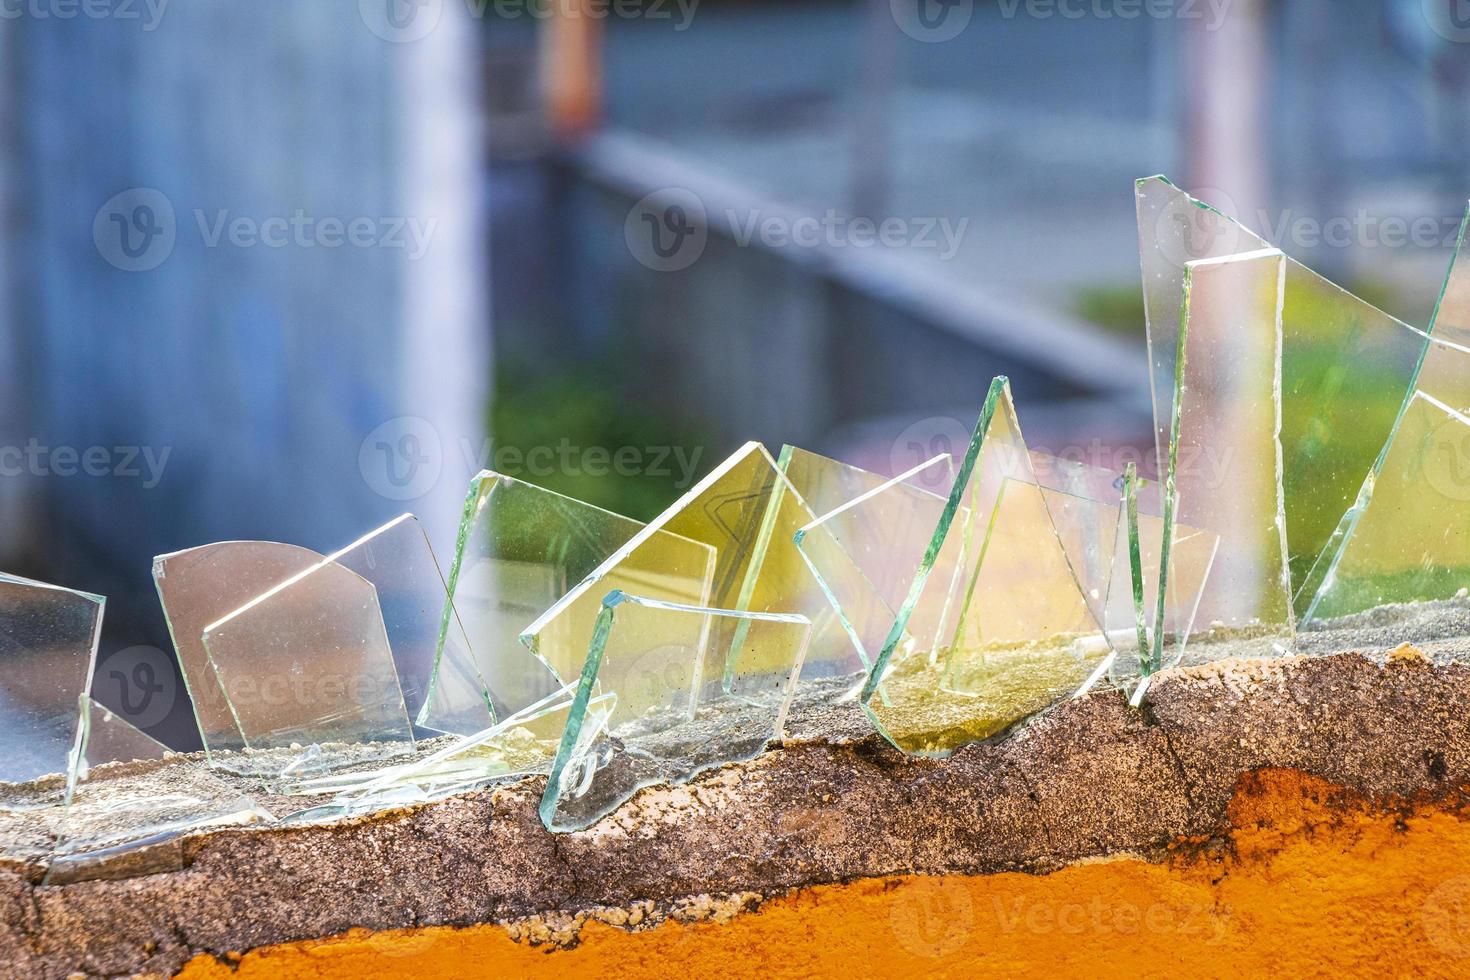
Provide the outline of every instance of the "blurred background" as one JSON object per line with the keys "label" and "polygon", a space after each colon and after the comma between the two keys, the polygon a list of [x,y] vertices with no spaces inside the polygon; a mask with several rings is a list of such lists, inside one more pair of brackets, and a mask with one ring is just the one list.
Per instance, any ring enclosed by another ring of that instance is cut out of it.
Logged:
{"label": "blurred background", "polygon": [[[102,653],[170,691],[147,728],[180,750],[197,745],[150,575],[151,557],[211,541],[262,537],[331,552],[408,509],[421,517],[445,566],[468,479],[486,466],[647,520],[747,439],[793,443],[891,474],[967,439],[991,375],[1009,374],[1030,444],[1104,465],[1154,467],[1132,180],[1160,172],[1407,322],[1426,325],[1470,187],[1470,14],[1454,0],[260,0],[0,0],[0,569],[109,596]],[[96,693],[121,708],[126,683]]]}

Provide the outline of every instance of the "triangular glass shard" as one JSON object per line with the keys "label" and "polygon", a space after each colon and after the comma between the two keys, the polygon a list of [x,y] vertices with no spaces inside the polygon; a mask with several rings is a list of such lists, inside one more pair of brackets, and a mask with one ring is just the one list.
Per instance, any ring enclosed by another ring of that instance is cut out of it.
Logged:
{"label": "triangular glass shard", "polygon": [[[759,672],[785,677],[799,670],[811,638],[803,631],[799,647],[790,632],[765,629],[750,614],[787,616],[813,613],[826,618],[823,632],[828,648],[848,651],[848,642],[795,548],[794,532],[810,520],[810,512],[762,446],[752,442],[734,454],[628,542],[528,628],[522,639],[564,678],[579,678],[578,698],[557,761],[574,747],[586,702],[608,692],[618,695],[607,744],[617,747],[645,731],[632,707],[673,700],[676,679],[706,679],[705,671],[718,667],[724,674],[712,689],[691,689],[682,703],[697,702],[708,725],[665,712],[655,719],[663,732],[669,723],[708,743],[698,758],[714,758],[744,751],[745,740],[726,728],[743,717],[720,710],[721,696],[735,698],[743,676]],[[603,599],[614,592],[638,597],[638,604],[662,603],[670,607],[656,617],[678,625],[656,655],[667,670],[660,676],[649,669],[650,659],[620,654],[594,664],[588,659],[598,627],[608,621]],[[616,749],[604,764],[642,769]],[[689,632],[688,622],[701,622],[701,631]],[[557,810],[553,801],[543,818]],[[700,612],[675,614],[674,608]]]}
{"label": "triangular glass shard", "polygon": [[[953,483],[954,463],[949,455],[940,455],[893,478],[882,480],[844,503],[839,500],[850,489],[859,489],[855,481],[840,492],[815,495],[826,509],[795,533],[796,546],[847,634],[855,657],[861,689],[921,568],[931,534],[943,515],[947,497],[932,493],[926,486],[948,486]],[[809,454],[794,449],[792,459],[809,471],[814,463]],[[809,484],[811,480],[798,472],[798,478]],[[843,661],[827,658],[817,663]]]}
{"label": "triangular glass shard", "polygon": [[[893,480],[790,445],[784,447],[778,464],[813,514],[820,515],[794,534],[795,545],[828,600],[831,611],[849,639],[848,647],[823,642],[808,652],[802,677],[811,680],[852,677],[851,696],[856,696],[917,568],[923,538],[937,521],[955,473],[950,455],[936,456]],[[852,505],[877,498],[876,506]],[[813,621],[824,623],[820,614]]]}
{"label": "triangular glass shard", "polygon": [[[326,769],[413,752],[415,722],[431,731],[469,735],[493,725],[488,695],[460,623],[447,602],[447,594],[427,539],[413,515],[403,515],[264,593],[203,629],[204,647],[259,772],[301,778]],[[430,695],[429,682],[437,661],[440,670]]]}
{"label": "triangular glass shard", "polygon": [[[1107,661],[1108,647],[1071,568],[1016,423],[1007,381],[999,377],[992,385],[974,435],[948,497],[936,499],[899,478],[804,527],[801,541],[813,568],[854,624],[860,646],[876,657],[860,697],[865,710],[884,737],[906,753],[943,758],[967,742],[983,739],[1077,691]],[[886,579],[901,590],[870,589],[866,598],[857,576],[807,545],[828,538],[846,554],[882,554],[891,565]],[[883,607],[897,605],[883,623]]]}
{"label": "triangular glass shard", "polygon": [[[553,831],[583,830],[647,785],[682,782],[707,769],[756,756],[781,733],[811,632],[810,620],[801,615],[709,609],[612,592],[603,603],[573,707],[539,810],[544,824]],[[611,711],[603,719],[587,708],[600,696]]]}
{"label": "triangular glass shard", "polygon": [[40,802],[33,789],[22,792],[18,786],[52,774],[59,776],[53,788],[58,798],[63,789],[61,778],[79,747],[77,699],[89,690],[105,603],[105,598],[0,572],[0,745],[0,808],[33,806]]}
{"label": "triangular glass shard", "polygon": [[449,575],[450,600],[462,623],[500,718],[507,718],[547,698],[566,684],[518,639],[527,627],[643,528],[644,524],[548,490],[489,471],[481,471],[471,483]]}
{"label": "triangular glass shard", "polygon": [[1470,588],[1470,417],[1424,392],[1416,392],[1398,427],[1372,489],[1332,571],[1317,595],[1311,614],[1325,625],[1337,618],[1393,604],[1463,597]]}
{"label": "triangular glass shard", "polygon": [[1423,599],[1450,599],[1470,585],[1462,567],[1470,561],[1461,536],[1464,502],[1470,495],[1470,442],[1464,441],[1463,418],[1470,417],[1470,249],[1465,238],[1469,216],[1461,225],[1457,245],[1432,322],[1431,337],[1416,382],[1392,433],[1310,578],[1316,586],[1303,620],[1317,629],[1321,620],[1366,611],[1374,606]]}
{"label": "triangular glass shard", "polygon": [[189,693],[205,750],[212,762],[229,769],[231,761],[220,753],[238,753],[246,745],[205,651],[201,635],[205,626],[223,617],[283,581],[323,561],[323,555],[295,545],[263,541],[230,541],[208,544],[154,558],[153,577],[187,689]]}
{"label": "triangular glass shard", "polygon": [[[1208,634],[1223,655],[1278,654],[1293,650],[1294,630],[1281,465],[1281,314],[1287,262],[1279,250],[1265,249],[1186,263],[1175,351],[1175,386],[1164,494],[1164,536],[1160,551],[1160,579],[1165,591],[1157,596],[1156,620],[1165,617],[1173,562],[1173,535],[1179,525],[1203,528],[1220,536],[1210,578],[1198,604],[1199,615],[1217,629]],[[1155,633],[1153,662],[1161,662],[1166,630]]]}
{"label": "triangular glass shard", "polygon": [[[1282,481],[1292,577],[1299,612],[1315,590],[1307,571],[1326,547],[1342,513],[1347,510],[1387,438],[1425,350],[1427,336],[1354,296],[1287,257],[1281,314],[1282,343],[1280,372]],[[1187,264],[1272,247],[1264,239],[1158,176],[1137,181],[1137,209],[1160,474],[1165,472],[1173,407],[1175,359]],[[1218,454],[1201,459],[1202,468],[1221,462]],[[1227,565],[1228,548],[1222,543],[1222,565]]]}
{"label": "triangular glass shard", "polygon": [[[106,861],[126,852],[143,852],[178,836],[204,827],[269,822],[273,816],[200,764],[179,759],[166,763],[167,749],[84,694],[79,701],[80,748],[73,758],[69,777],[76,787],[62,814],[46,883],[59,884],[85,879],[95,873]],[[152,870],[144,857],[130,860],[129,872],[135,874]],[[171,856],[160,854],[164,871]]]}

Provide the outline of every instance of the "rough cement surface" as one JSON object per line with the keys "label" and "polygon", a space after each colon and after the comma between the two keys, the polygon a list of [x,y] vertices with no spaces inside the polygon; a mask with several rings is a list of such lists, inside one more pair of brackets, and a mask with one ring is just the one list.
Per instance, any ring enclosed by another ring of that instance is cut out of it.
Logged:
{"label": "rough cement surface", "polygon": [[563,941],[581,917],[616,920],[626,909],[631,927],[660,914],[724,914],[791,887],[897,873],[1046,871],[1083,858],[1129,853],[1166,861],[1171,843],[1196,837],[1204,847],[1226,827],[1226,805],[1241,776],[1264,767],[1296,768],[1393,807],[1407,798],[1460,806],[1470,783],[1470,666],[1404,651],[1388,655],[1343,654],[1271,661],[1225,661],[1160,674],[1144,711],[1130,709],[1116,690],[1065,703],[990,743],[968,746],[946,762],[908,760],[872,733],[852,702],[794,717],[787,742],[749,763],[717,769],[684,786],[650,788],[586,832],[552,836],[537,821],[541,778],[339,825],[216,831],[176,842],[178,871],[43,887],[34,865],[0,866],[0,974],[19,977],[170,973],[199,952],[218,956],[263,945],[366,929],[516,920],[513,931],[531,941]]}

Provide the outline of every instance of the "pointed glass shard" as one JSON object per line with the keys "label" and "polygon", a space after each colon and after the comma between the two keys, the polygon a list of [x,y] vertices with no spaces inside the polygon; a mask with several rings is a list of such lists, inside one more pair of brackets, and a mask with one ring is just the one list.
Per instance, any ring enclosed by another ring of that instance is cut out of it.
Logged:
{"label": "pointed glass shard", "polygon": [[1416,383],[1397,425],[1310,578],[1317,585],[1303,623],[1321,626],[1315,621],[1365,611],[1376,605],[1422,599],[1449,599],[1470,585],[1461,566],[1470,562],[1460,532],[1467,483],[1470,479],[1470,443],[1464,442],[1463,418],[1470,415],[1470,251],[1465,238],[1468,219],[1462,222],[1456,250],[1434,315],[1429,343]]}
{"label": "pointed glass shard", "polygon": [[[811,631],[810,621],[802,615],[720,610],[630,596],[614,590],[604,601],[576,696],[540,808],[543,823],[553,831],[583,830],[647,785],[684,782],[706,769],[756,756],[781,732]],[[599,694],[611,710],[604,719],[588,708]]]}
{"label": "pointed glass shard", "polygon": [[[1186,263],[1174,363],[1176,379],[1165,486],[1163,540],[1160,549],[1161,591],[1155,618],[1164,617],[1174,561],[1173,535],[1179,524],[1206,529],[1220,536],[1212,571],[1197,608],[1206,623],[1227,628],[1211,632],[1210,641],[1224,643],[1220,655],[1279,654],[1293,650],[1294,631],[1281,474],[1280,415],[1281,314],[1287,262],[1279,250],[1267,249]],[[1161,662],[1165,631],[1155,632],[1153,663]]]}
{"label": "pointed glass shard", "polygon": [[450,599],[464,626],[478,666],[492,697],[497,717],[507,718],[545,699],[575,679],[564,681],[518,639],[527,627],[643,528],[641,523],[545,489],[484,470],[471,482],[449,578]]}
{"label": "pointed glass shard", "polygon": [[230,761],[219,753],[240,752],[246,745],[203,646],[203,627],[225,616],[276,585],[323,561],[323,555],[295,545],[261,541],[230,541],[205,545],[154,558],[153,577],[206,752],[211,760],[227,768]]}
{"label": "pointed glass shard", "polygon": [[[529,625],[522,639],[568,683],[580,676],[594,628],[601,616],[603,597],[615,590],[646,598],[732,611],[797,613],[823,618],[827,604],[801,561],[793,541],[795,532],[812,518],[809,510],[760,443],[747,443]],[[847,642],[838,624],[829,615],[822,636],[825,649],[846,649]],[[777,658],[790,657],[790,650],[780,650]]]}
{"label": "pointed glass shard", "polygon": [[79,743],[77,698],[88,691],[105,606],[105,598],[0,572],[0,745],[0,807],[33,805],[33,793],[23,799],[6,785],[30,782],[46,775],[68,773],[69,762]]}
{"label": "pointed glass shard", "polygon": [[[806,681],[850,676],[854,682],[849,694],[855,696],[907,591],[922,554],[923,543],[942,512],[945,498],[925,488],[936,487],[946,494],[953,481],[953,460],[948,454],[935,457],[892,480],[790,445],[784,447],[778,464],[812,513],[822,515],[797,530],[793,540],[807,567],[828,599],[829,611],[812,615],[814,623],[824,626],[828,616],[834,616],[849,640],[847,645],[827,643],[834,635],[821,627],[817,647],[809,649],[802,675]],[[858,505],[879,497],[878,507]]]}
{"label": "pointed glass shard", "polygon": [[[640,657],[633,666],[623,654],[595,667],[588,658],[598,627],[607,622],[603,598],[615,592],[639,597],[637,602],[669,604],[657,618],[678,625],[659,657],[668,660],[667,676],[700,677],[715,664],[728,673],[722,680],[727,694],[739,686],[741,677],[759,671],[782,677],[799,670],[811,638],[803,631],[799,645],[791,632],[761,627],[751,614],[809,617],[808,611],[825,617],[824,647],[851,657],[846,638],[796,551],[793,534],[811,518],[808,509],[762,446],[752,442],[734,454],[628,542],[531,625],[522,638],[564,678],[579,678],[578,699],[568,723],[568,732],[580,731],[585,704],[600,693],[615,693],[619,699],[612,724],[635,717],[627,712],[647,699],[631,692],[627,671],[633,670],[643,684],[652,684],[648,658]],[[741,717],[712,709],[698,733],[707,743],[698,758],[707,759],[743,752],[744,741],[720,727]],[[642,771],[638,763],[621,758],[620,741],[612,740],[613,754],[600,763]],[[699,704],[717,706],[714,690],[699,694]],[[691,615],[707,628],[705,632],[688,632]],[[549,821],[556,808],[554,801],[542,815]]]}
{"label": "pointed glass shard", "polygon": [[[835,504],[798,530],[794,538],[799,552],[835,612],[857,659],[848,668],[857,670],[862,684],[875,663],[889,632],[923,564],[925,548],[944,511],[946,499],[924,488],[928,486],[947,486],[953,482],[953,459],[943,454],[893,478],[881,481],[843,503],[840,498],[857,485],[844,486],[840,492],[814,494],[823,506]],[[813,468],[819,459],[795,449],[791,458],[807,471]],[[814,658],[818,664],[843,663],[838,657]],[[797,472],[804,485],[815,488],[813,479]],[[807,667],[802,676],[813,676],[817,671]]]}
{"label": "pointed glass shard", "polygon": [[[1293,586],[1299,612],[1316,590],[1307,573],[1326,545],[1343,512],[1347,510],[1390,432],[1425,350],[1426,333],[1398,321],[1287,257],[1281,315],[1282,342],[1280,375],[1282,479]],[[1154,176],[1137,182],[1137,208],[1160,474],[1165,472],[1173,407],[1175,359],[1187,264],[1271,247],[1268,242],[1203,202],[1195,200],[1163,178]],[[1228,566],[1228,533],[1221,549],[1222,573]],[[1222,461],[1217,453],[1199,461],[1203,468]]]}
{"label": "pointed glass shard", "polygon": [[[278,585],[203,629],[203,644],[258,771],[297,779],[338,766],[410,753],[414,745],[413,720],[431,731],[470,735],[493,725],[488,695],[422,529],[412,515],[404,515]],[[439,670],[431,693],[428,686],[437,661]]]}
{"label": "pointed glass shard", "polygon": [[[207,827],[271,821],[271,815],[202,765],[180,759],[168,761],[165,747],[83,694],[80,699],[79,748],[71,760],[70,779],[76,787],[62,814],[46,884],[60,884],[88,878],[103,862],[125,852],[143,851],[189,832]],[[157,856],[165,865],[154,869],[145,858],[135,859],[129,868],[134,874],[163,869],[175,858],[165,852]]]}
{"label": "pointed glass shard", "polygon": [[1325,621],[1391,604],[1463,597],[1470,588],[1470,417],[1420,391],[1413,396],[1387,452],[1372,491],[1333,570],[1317,596],[1311,615]]}
{"label": "pointed glass shard", "polygon": [[[937,498],[899,478],[816,520],[802,531],[801,544],[812,567],[874,661],[861,695],[863,706],[880,732],[904,752],[942,758],[968,742],[983,739],[1077,691],[1106,662],[1108,647],[1071,568],[1016,423],[1007,381],[999,377],[992,385],[973,438],[947,498]],[[851,572],[849,555],[871,556],[872,568],[888,563],[881,576]],[[832,542],[833,562],[822,542]]]}

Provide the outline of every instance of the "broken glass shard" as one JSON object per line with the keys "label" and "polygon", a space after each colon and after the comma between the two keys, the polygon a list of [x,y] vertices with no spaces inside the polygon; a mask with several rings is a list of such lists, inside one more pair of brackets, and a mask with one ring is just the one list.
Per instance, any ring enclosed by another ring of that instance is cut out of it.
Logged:
{"label": "broken glass shard", "polygon": [[[1106,662],[1108,647],[1071,568],[1015,420],[1007,381],[999,377],[992,385],[973,438],[947,498],[937,498],[900,477],[813,522],[802,534],[803,551],[874,664],[861,694],[864,709],[884,736],[906,753],[942,757],[966,743],[987,737],[1077,691]],[[871,572],[860,575],[852,570],[851,555],[866,555]]]}
{"label": "broken glass shard", "polygon": [[[79,743],[68,772],[75,789],[62,814],[46,882],[53,885],[84,879],[105,861],[125,852],[145,851],[188,832],[214,826],[270,821],[272,815],[200,764],[181,757],[170,758],[165,747],[85,695],[80,698]],[[131,864],[134,874],[154,870],[144,858]],[[165,852],[157,857],[167,862],[173,858]]]}
{"label": "broken glass shard", "polygon": [[[203,629],[204,647],[259,771],[301,777],[322,769],[412,752],[415,739],[411,717],[432,733],[474,734],[493,725],[487,692],[423,532],[412,515],[404,515],[278,585]],[[440,667],[431,693],[428,686],[437,662]]]}
{"label": "broken glass shard", "polygon": [[1470,414],[1470,259],[1467,255],[1466,222],[1462,221],[1457,247],[1433,319],[1430,340],[1415,384],[1395,429],[1312,574],[1317,586],[1303,623],[1318,627],[1318,620],[1364,611],[1377,599],[1380,603],[1452,598],[1469,584],[1457,567],[1467,561],[1455,516],[1463,507],[1463,485],[1470,480],[1470,445],[1460,441],[1465,431],[1459,420]]}
{"label": "broken glass shard", "polygon": [[[1210,577],[1198,604],[1198,614],[1213,626],[1209,640],[1227,644],[1214,655],[1279,654],[1292,650],[1294,629],[1281,475],[1280,432],[1282,403],[1277,371],[1281,355],[1281,313],[1287,263],[1278,249],[1265,249],[1186,263],[1174,365],[1176,378],[1165,485],[1163,539],[1160,549],[1160,592],[1157,598],[1156,619],[1164,616],[1173,564],[1173,532],[1181,523],[1220,535]],[[1165,632],[1155,631],[1153,662],[1161,661]]]}
{"label": "broken glass shard", "polygon": [[[1426,333],[1398,321],[1287,257],[1281,309],[1280,430],[1283,493],[1293,586],[1299,612],[1316,589],[1308,572],[1352,501],[1390,432],[1425,350]],[[1203,202],[1195,200],[1163,178],[1154,176],[1137,182],[1137,209],[1160,474],[1165,472],[1173,407],[1175,359],[1187,264],[1267,248],[1271,244]],[[1227,533],[1221,549],[1222,565],[1228,565]]]}
{"label": "broken glass shard", "polygon": [[[779,465],[812,513],[822,515],[799,528],[793,537],[796,548],[828,601],[829,610],[812,616],[814,623],[823,624],[833,615],[848,638],[848,646],[825,643],[832,633],[821,631],[819,649],[809,649],[802,676],[809,681],[848,676],[854,679],[851,695],[869,670],[918,567],[925,541],[942,512],[945,499],[926,488],[939,486],[945,494],[953,480],[953,459],[947,455],[936,456],[892,480],[789,445],[783,448]],[[877,497],[878,505],[863,505]]]}
{"label": "broken glass shard", "polygon": [[566,685],[547,664],[532,654],[519,640],[520,633],[643,528],[643,524],[571,498],[486,470],[471,482],[449,577],[450,598],[468,636],[481,676],[485,679],[498,718],[506,718],[545,699]]}
{"label": "broken glass shard", "polygon": [[1415,392],[1389,447],[1371,493],[1334,568],[1317,597],[1312,613],[1315,619],[1328,620],[1390,604],[1464,597],[1470,589],[1470,418],[1429,394]]}
{"label": "broken glass shard", "polygon": [[298,546],[266,541],[231,541],[204,545],[155,558],[153,568],[155,584],[206,751],[211,760],[227,768],[230,760],[219,753],[238,752],[246,745],[203,646],[202,635],[205,626],[221,618],[276,585],[324,560],[320,554]]}
{"label": "broken glass shard", "polygon": [[51,774],[66,774],[79,741],[77,699],[89,690],[105,602],[105,598],[0,572],[0,708],[0,742],[6,749],[0,756],[0,807],[23,804],[3,784],[26,783]]}
{"label": "broken glass shard", "polygon": [[[706,769],[756,756],[781,733],[811,631],[810,621],[802,615],[713,609],[631,596],[616,590],[605,597],[573,705],[540,808],[543,823],[554,832],[586,828],[647,785],[684,782]],[[607,711],[605,717],[588,708],[599,695]]]}

